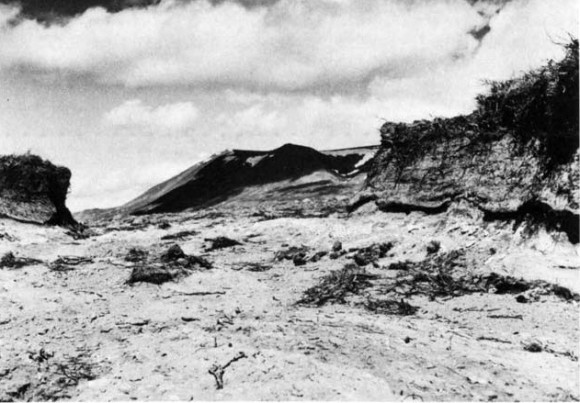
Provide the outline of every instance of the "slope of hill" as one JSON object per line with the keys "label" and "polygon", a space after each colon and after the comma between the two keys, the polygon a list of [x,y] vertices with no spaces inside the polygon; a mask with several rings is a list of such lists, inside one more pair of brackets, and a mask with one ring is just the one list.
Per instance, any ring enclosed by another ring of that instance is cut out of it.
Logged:
{"label": "slope of hill", "polygon": [[292,144],[287,144],[270,151],[228,150],[212,157],[153,187],[135,199],[118,208],[106,210],[88,210],[77,215],[82,220],[119,214],[141,214],[175,212],[212,206],[221,202],[236,200],[282,199],[307,197],[310,192],[316,193],[335,194],[347,193],[351,195],[361,187],[371,159],[378,146],[363,147],[320,152],[311,148]]}
{"label": "slope of hill", "polygon": [[71,177],[71,173],[68,168],[57,166],[46,160],[34,155],[13,155],[0,157],[0,215],[17,220],[41,224],[68,225],[75,225],[76,223],[65,203]]}

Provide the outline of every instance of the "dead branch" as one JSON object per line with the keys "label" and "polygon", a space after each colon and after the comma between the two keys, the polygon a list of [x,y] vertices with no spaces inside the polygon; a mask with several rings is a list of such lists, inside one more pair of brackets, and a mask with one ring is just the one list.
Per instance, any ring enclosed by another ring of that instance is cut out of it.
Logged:
{"label": "dead branch", "polygon": [[215,364],[210,368],[208,372],[215,378],[216,384],[216,389],[223,389],[223,377],[226,369],[233,363],[243,358],[248,358],[244,352],[240,352],[226,364],[222,366]]}
{"label": "dead branch", "polygon": [[206,291],[208,292],[202,291],[198,291],[200,292],[177,292],[175,293],[179,295],[190,296],[197,296],[216,295],[224,295],[227,293],[224,291]]}

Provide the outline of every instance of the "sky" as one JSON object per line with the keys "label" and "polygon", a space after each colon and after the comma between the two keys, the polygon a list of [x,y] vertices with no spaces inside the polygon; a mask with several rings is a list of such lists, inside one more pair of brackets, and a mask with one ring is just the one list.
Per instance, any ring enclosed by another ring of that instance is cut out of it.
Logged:
{"label": "sky", "polygon": [[579,1],[575,0],[155,0],[55,0],[51,9],[47,0],[0,0],[0,154],[31,152],[70,168],[73,174],[67,203],[72,211],[119,206],[156,184],[225,149],[272,149],[289,142],[324,149],[345,148],[379,143],[378,129],[384,121],[410,121],[470,113],[475,107],[474,95],[485,91],[483,79],[508,79],[564,55],[560,45],[570,35],[578,36]]}

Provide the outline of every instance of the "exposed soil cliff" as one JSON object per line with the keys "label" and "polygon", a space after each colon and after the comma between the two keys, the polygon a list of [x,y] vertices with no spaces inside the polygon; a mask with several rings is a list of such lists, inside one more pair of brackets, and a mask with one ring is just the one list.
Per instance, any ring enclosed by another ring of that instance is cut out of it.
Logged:
{"label": "exposed soil cliff", "polygon": [[70,184],[71,173],[68,168],[55,165],[37,156],[36,155],[13,155],[0,157],[0,216],[5,216],[17,220],[42,224],[63,225],[77,225],[65,203],[68,189]]}
{"label": "exposed soil cliff", "polygon": [[518,78],[504,82],[490,82],[490,92],[478,97],[479,108],[471,115],[430,121],[417,121],[411,124],[385,123],[381,129],[381,147],[374,160],[367,179],[367,185],[378,196],[377,205],[385,211],[408,211],[415,210],[434,213],[444,211],[453,201],[466,200],[484,212],[486,219],[512,219],[529,221],[566,232],[572,242],[578,243],[579,181],[580,177],[578,146],[578,43],[575,39],[568,45],[566,58],[559,62],[550,62],[544,67]]}

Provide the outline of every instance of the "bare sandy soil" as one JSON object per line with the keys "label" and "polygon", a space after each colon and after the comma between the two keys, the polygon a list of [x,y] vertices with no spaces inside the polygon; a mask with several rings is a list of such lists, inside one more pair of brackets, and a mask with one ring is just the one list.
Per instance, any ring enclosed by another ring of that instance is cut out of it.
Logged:
{"label": "bare sandy soil", "polygon": [[[275,253],[286,246],[308,246],[314,251],[329,250],[337,239],[345,249],[367,246],[375,242],[394,242],[393,250],[367,271],[383,276],[389,263],[406,260],[419,261],[425,258],[427,245],[433,240],[441,242],[441,253],[464,247],[475,270],[549,281],[580,292],[577,248],[542,232],[526,240],[507,223],[481,223],[478,219],[452,214],[438,215],[381,213],[368,206],[349,216],[338,212],[326,217],[265,217],[241,206],[228,205],[209,212],[133,217],[95,226],[89,239],[74,240],[62,230],[0,220],[0,255],[11,251],[18,257],[36,258],[48,263],[60,256],[92,257],[92,262],[82,262],[66,271],[51,270],[47,264],[33,264],[16,269],[0,268],[0,400],[295,400],[463,400],[500,401],[579,400],[579,309],[577,301],[566,301],[553,295],[542,295],[537,302],[518,303],[512,294],[477,293],[453,298],[412,297],[407,301],[420,309],[410,316],[376,314],[363,309],[355,302],[365,294],[350,296],[345,303],[314,307],[294,304],[323,276],[351,261],[348,254],[333,260],[328,257],[296,267],[291,260],[274,261]],[[159,285],[144,283],[126,284],[135,263],[124,261],[130,247],[144,248],[154,257],[176,242],[188,254],[201,255],[213,263],[212,270],[197,270],[185,278]],[[227,236],[243,244],[206,253],[204,237]],[[235,357],[240,358],[225,368],[223,389],[217,389],[214,377],[208,372],[214,364],[224,366]],[[161,240],[162,236],[183,231],[199,232],[178,240]],[[272,265],[261,272],[247,271],[247,262]],[[163,230],[157,226],[164,221],[171,225]]]}

